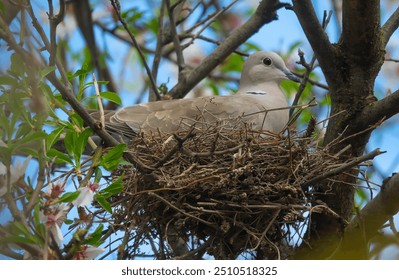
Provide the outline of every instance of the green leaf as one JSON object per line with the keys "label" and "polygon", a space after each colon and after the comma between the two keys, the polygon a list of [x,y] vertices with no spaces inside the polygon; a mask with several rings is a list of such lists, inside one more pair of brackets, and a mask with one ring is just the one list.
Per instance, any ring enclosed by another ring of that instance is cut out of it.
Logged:
{"label": "green leaf", "polygon": [[0,242],[1,243],[5,242],[12,243],[32,244],[33,244],[37,245],[35,240],[31,238],[28,238],[20,236],[11,236],[6,238],[0,239],[0,241],[4,241],[2,242]]}
{"label": "green leaf", "polygon": [[91,245],[96,247],[100,246],[103,242],[101,241],[103,228],[104,228],[103,224],[100,224],[95,230],[93,233],[89,234],[88,238],[84,241],[84,245],[85,244]]}
{"label": "green leaf", "polygon": [[15,76],[19,76],[23,77],[23,73],[25,73],[25,64],[21,57],[15,53],[14,52],[11,56],[11,60],[10,71],[11,73],[17,75]]}
{"label": "green leaf", "polygon": [[22,234],[27,237],[32,235],[28,228],[20,222],[15,222],[11,224],[13,225],[12,226],[13,230],[16,234]]}
{"label": "green leaf", "polygon": [[70,157],[64,153],[61,152],[55,149],[51,149],[47,151],[47,155],[52,159],[53,159],[55,158],[55,162],[60,164],[64,163],[73,165],[74,164]]}
{"label": "green leaf", "polygon": [[72,130],[68,130],[66,133],[64,140],[64,144],[67,151],[69,155],[73,156],[74,154],[74,146],[77,138],[77,134],[76,132]]}
{"label": "green leaf", "polygon": [[244,60],[242,57],[242,56],[236,54],[232,54],[226,62],[227,63],[225,63],[221,65],[221,69],[223,73],[230,72],[241,72],[242,67]]}
{"label": "green leaf", "polygon": [[23,144],[29,143],[36,140],[41,140],[46,137],[46,134],[42,131],[37,131],[33,133],[31,133],[29,134],[22,138],[23,139],[18,140],[18,143],[22,145]]}
{"label": "green leaf", "polygon": [[67,220],[64,220],[64,223],[68,225],[70,225],[74,223],[74,221],[69,219],[65,219]]}
{"label": "green leaf", "polygon": [[55,66],[49,66],[43,69],[39,72],[39,76],[41,80],[45,78],[48,74],[54,71],[55,71]]}
{"label": "green leaf", "polygon": [[13,125],[9,120],[4,111],[5,110],[0,110],[0,132],[2,135],[6,135],[9,137],[7,138],[12,138],[13,132]]}
{"label": "green leaf", "polygon": [[92,133],[92,131],[89,127],[88,129],[86,129],[78,135],[77,139],[75,143],[74,154],[75,161],[78,166],[79,164],[77,163],[79,163],[84,150],[88,142],[88,139]]}
{"label": "green leaf", "polygon": [[95,175],[94,182],[98,183],[102,178],[103,176],[102,172],[100,168],[96,168],[95,171]]}
{"label": "green leaf", "polygon": [[36,233],[35,235],[41,236],[45,236],[46,232],[46,228],[45,224],[42,223],[40,219],[40,206],[37,202],[34,208],[34,220]]}
{"label": "green leaf", "polygon": [[94,198],[95,198],[98,203],[108,212],[112,214],[112,209],[110,204],[106,199],[106,198],[98,193],[97,193]]}
{"label": "green leaf", "polygon": [[25,136],[32,132],[32,128],[30,124],[25,122],[22,122],[19,126],[15,134],[15,139],[21,139],[19,138],[25,139]]}
{"label": "green leaf", "polygon": [[106,154],[102,156],[100,163],[106,170],[111,171],[113,170],[119,165],[122,158],[123,153],[126,147],[126,144],[119,144],[114,147]]}
{"label": "green leaf", "polygon": [[0,2],[0,12],[3,16],[5,14],[5,10],[4,3],[2,2]]}
{"label": "green leaf", "polygon": [[369,200],[368,193],[365,189],[361,188],[358,188],[355,192],[355,207],[359,207],[360,208],[365,205],[365,203]]}
{"label": "green leaf", "polygon": [[109,91],[105,91],[100,93],[101,98],[108,100],[116,104],[121,105],[122,103],[120,96],[114,92]]}
{"label": "green leaf", "polygon": [[215,83],[210,82],[206,85],[212,90],[213,94],[213,95],[218,96],[220,95],[219,88],[219,87],[214,84]]}
{"label": "green leaf", "polygon": [[38,245],[42,243],[42,239],[38,236],[30,231],[30,228],[28,228],[23,224],[19,222],[14,222],[12,223],[11,224],[11,229],[13,236],[8,238],[7,237],[8,241],[15,242],[29,243]]}
{"label": "green leaf", "polygon": [[34,221],[37,227],[40,223],[41,225],[40,214],[40,207],[39,203],[36,203],[34,207]]}
{"label": "green leaf", "polygon": [[64,129],[63,127],[59,127],[55,129],[46,137],[47,139],[46,146],[47,150],[51,148],[58,140]]}
{"label": "green leaf", "polygon": [[13,154],[11,149],[7,146],[5,147],[0,147],[0,162],[1,160],[3,164],[7,166],[8,165],[11,163],[11,155]]}
{"label": "green leaf", "polygon": [[85,78],[87,75],[88,74],[90,73],[90,69],[88,68],[87,64],[83,64],[81,69],[78,69],[75,73],[71,74],[69,71],[68,75],[68,79],[70,80],[76,77],[81,77]]}
{"label": "green leaf", "polygon": [[144,12],[139,10],[140,9],[136,7],[132,7],[132,8],[122,12],[121,17],[125,19],[128,22],[136,22],[142,18],[144,14]]}
{"label": "green leaf", "polygon": [[159,33],[158,32],[158,18],[154,18],[156,17],[152,18],[144,23],[145,26],[149,29],[155,34]]}
{"label": "green leaf", "polygon": [[120,193],[123,189],[124,187],[122,183],[122,176],[115,181],[107,187],[99,192],[99,194],[105,198],[108,198],[113,195]]}
{"label": "green leaf", "polygon": [[84,122],[82,118],[79,115],[75,113],[76,114],[72,114],[68,117],[71,119],[72,123],[81,128],[82,127],[83,127]]}
{"label": "green leaf", "polygon": [[248,53],[250,52],[257,51],[261,51],[261,49],[258,45],[251,43],[247,41],[248,42],[246,42],[242,45],[243,51],[244,52]]}
{"label": "green leaf", "polygon": [[57,202],[59,203],[62,202],[71,202],[73,201],[79,196],[80,192],[81,191],[76,191],[74,192],[70,192],[63,194]]}
{"label": "green leaf", "polygon": [[18,80],[16,78],[9,76],[1,76],[0,79],[0,85],[4,85],[17,86],[18,84]]}
{"label": "green leaf", "polygon": [[[97,81],[97,84],[100,85],[106,85],[110,82],[106,81]],[[87,88],[92,86],[96,83],[92,82],[87,82],[86,84],[85,82],[85,87]],[[95,97],[97,96],[93,96],[91,97]]]}

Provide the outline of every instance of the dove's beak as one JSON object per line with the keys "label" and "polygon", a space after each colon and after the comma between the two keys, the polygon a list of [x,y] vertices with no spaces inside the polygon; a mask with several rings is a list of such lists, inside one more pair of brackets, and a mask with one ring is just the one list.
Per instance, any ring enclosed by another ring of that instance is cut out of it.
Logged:
{"label": "dove's beak", "polygon": [[296,82],[300,83],[302,80],[294,74],[287,69],[287,70],[284,71],[284,73],[288,79],[289,79]]}

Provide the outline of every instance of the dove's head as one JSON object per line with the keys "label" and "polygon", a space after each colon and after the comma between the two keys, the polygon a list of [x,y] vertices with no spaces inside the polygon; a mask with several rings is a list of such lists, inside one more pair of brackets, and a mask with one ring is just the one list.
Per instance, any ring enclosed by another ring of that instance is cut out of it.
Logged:
{"label": "dove's head", "polygon": [[295,76],[286,66],[282,58],[277,54],[273,52],[265,52],[257,52],[249,56],[243,66],[240,82],[240,87],[244,87],[251,86],[258,84],[273,83],[279,83],[283,80],[288,79],[298,82],[301,80]]}

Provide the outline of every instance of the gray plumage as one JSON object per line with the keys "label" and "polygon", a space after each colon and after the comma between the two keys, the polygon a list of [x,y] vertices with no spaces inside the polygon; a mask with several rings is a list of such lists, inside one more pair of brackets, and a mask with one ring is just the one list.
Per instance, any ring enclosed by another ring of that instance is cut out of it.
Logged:
{"label": "gray plumage", "polygon": [[[200,97],[188,99],[165,100],[125,107],[118,110],[105,112],[105,127],[110,132],[121,134],[129,139],[141,132],[155,132],[159,130],[168,133],[173,133],[184,127],[191,126],[194,122],[221,123],[229,124],[229,120],[242,116],[243,121],[251,125],[253,129],[266,130],[279,134],[288,122],[288,109],[274,110],[266,112],[267,110],[288,107],[287,99],[280,87],[280,82],[285,79],[299,81],[287,68],[282,58],[274,52],[256,52],[248,57],[243,66],[238,90],[236,94],[227,96]],[[95,119],[99,119],[99,111],[91,114]]]}

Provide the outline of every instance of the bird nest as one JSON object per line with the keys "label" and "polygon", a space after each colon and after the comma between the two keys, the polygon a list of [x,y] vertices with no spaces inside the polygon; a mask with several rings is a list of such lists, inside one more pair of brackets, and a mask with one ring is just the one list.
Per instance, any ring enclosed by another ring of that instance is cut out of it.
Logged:
{"label": "bird nest", "polygon": [[126,258],[133,258],[141,254],[140,247],[143,243],[151,244],[156,258],[179,258],[194,259],[209,255],[217,259],[234,259],[241,255],[250,257],[273,259],[289,257],[295,247],[300,244],[307,227],[310,215],[314,211],[324,211],[334,213],[326,207],[315,207],[312,200],[315,178],[330,181],[338,164],[343,164],[339,160],[317,145],[317,141],[306,133],[295,133],[287,131],[284,135],[268,134],[252,130],[243,124],[234,128],[216,124],[209,124],[199,130],[192,126],[171,135],[155,133],[140,136],[134,139],[128,148],[128,152],[134,155],[139,163],[134,169],[130,166],[121,166],[114,174],[115,178],[123,173],[124,189],[122,193],[112,198],[113,205],[118,205],[114,210],[115,224],[125,224],[132,243],[124,252]]}

